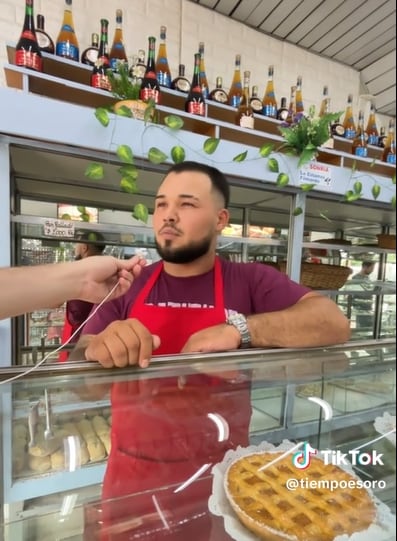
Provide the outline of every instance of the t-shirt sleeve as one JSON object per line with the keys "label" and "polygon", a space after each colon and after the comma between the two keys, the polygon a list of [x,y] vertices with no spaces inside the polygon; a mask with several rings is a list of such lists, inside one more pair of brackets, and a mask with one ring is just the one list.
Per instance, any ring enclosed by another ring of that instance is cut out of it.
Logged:
{"label": "t-shirt sleeve", "polygon": [[251,283],[252,290],[251,297],[254,303],[254,313],[258,313],[276,311],[285,309],[295,304],[306,294],[312,291],[310,288],[303,286],[292,280],[287,275],[268,265],[258,263],[253,265],[253,279]]}
{"label": "t-shirt sleeve", "polygon": [[[95,335],[101,332],[111,323],[116,320],[121,320],[126,318],[124,314],[123,304],[119,298],[102,305],[95,314],[93,314],[82,330],[81,335],[87,334],[91,334]],[[92,312],[93,312],[98,305],[94,305]]]}

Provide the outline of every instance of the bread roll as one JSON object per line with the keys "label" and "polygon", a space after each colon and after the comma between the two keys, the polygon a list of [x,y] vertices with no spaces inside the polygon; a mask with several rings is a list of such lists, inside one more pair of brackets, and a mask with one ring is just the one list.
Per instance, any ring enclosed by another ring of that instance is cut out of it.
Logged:
{"label": "bread roll", "polygon": [[49,456],[35,456],[29,455],[28,462],[30,469],[35,472],[39,473],[43,473],[51,469],[51,461]]}

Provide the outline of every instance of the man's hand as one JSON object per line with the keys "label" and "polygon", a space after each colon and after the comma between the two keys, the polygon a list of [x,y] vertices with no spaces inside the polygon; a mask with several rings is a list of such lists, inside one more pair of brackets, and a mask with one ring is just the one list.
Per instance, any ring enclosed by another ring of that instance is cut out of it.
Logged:
{"label": "man's hand", "polygon": [[181,352],[182,353],[207,352],[227,351],[237,349],[240,347],[241,341],[241,336],[238,330],[232,325],[225,323],[223,323],[218,325],[212,326],[192,334],[185,344]]}
{"label": "man's hand", "polygon": [[98,361],[104,368],[119,367],[125,367],[131,365],[138,365],[143,368],[147,367],[153,351],[160,345],[160,341],[159,337],[151,334],[147,328],[136,319],[130,317],[130,319],[119,321],[115,321],[108,325],[105,330],[98,334],[90,337],[90,341],[85,351],[85,358],[90,361]]}
{"label": "man's hand", "polygon": [[112,294],[107,300],[111,300],[120,296],[126,293],[134,280],[140,273],[146,262],[141,256],[135,256],[128,260],[122,260],[109,256],[93,256],[73,263],[78,273],[77,278],[81,283],[79,296],[75,297],[89,302],[97,303],[101,302],[114,286],[118,283],[118,286]]}

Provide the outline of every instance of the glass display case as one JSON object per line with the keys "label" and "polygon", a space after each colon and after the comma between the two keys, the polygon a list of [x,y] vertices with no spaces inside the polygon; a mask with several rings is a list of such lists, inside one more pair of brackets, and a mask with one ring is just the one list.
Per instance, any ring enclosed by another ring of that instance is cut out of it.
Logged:
{"label": "glass display case", "polygon": [[[5,541],[101,540],[122,541],[129,539],[213,541],[248,540],[261,539],[240,520],[225,484],[232,464],[247,460],[247,456],[276,457],[284,462],[274,470],[257,468],[245,484],[254,492],[245,502],[253,500],[261,506],[262,522],[274,525],[274,515],[292,507],[299,527],[310,522],[328,523],[324,517],[333,516],[334,537],[319,533],[307,538],[317,541],[339,539],[340,523],[350,508],[367,509],[363,504],[351,506],[349,498],[366,497],[370,520],[360,511],[349,531],[360,531],[352,539],[395,540],[395,340],[370,340],[326,348],[235,351],[203,355],[196,354],[154,358],[147,369],[103,369],[95,363],[69,363],[43,365],[28,373],[24,367],[8,367],[0,372],[1,413],[2,509],[1,532]],[[286,487],[285,467],[290,478],[316,482],[319,472],[311,474],[314,460],[320,460],[323,479],[362,484],[350,493],[343,484],[329,491],[305,485],[295,498]],[[278,477],[270,488],[256,489],[276,472]],[[305,469],[299,461],[308,449],[311,462]],[[333,506],[342,493],[348,508]],[[317,511],[306,512],[314,493]],[[255,476],[264,469],[265,477]]]}

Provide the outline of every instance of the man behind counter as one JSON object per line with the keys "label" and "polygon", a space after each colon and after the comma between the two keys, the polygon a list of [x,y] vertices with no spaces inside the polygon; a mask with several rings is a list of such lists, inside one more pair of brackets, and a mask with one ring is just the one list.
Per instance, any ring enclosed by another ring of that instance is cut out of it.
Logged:
{"label": "man behind counter", "polygon": [[166,354],[231,350],[241,347],[304,347],[328,345],[345,342],[350,336],[349,322],[333,301],[290,280],[287,276],[268,266],[258,263],[232,263],[216,256],[217,239],[228,222],[229,187],[225,176],[215,168],[194,162],[185,162],[172,166],[164,178],[156,195],[153,222],[157,250],[163,261],[145,267],[126,295],[107,304],[85,326],[72,357],[98,361],[105,367],[134,365],[147,366],[152,354]]}

